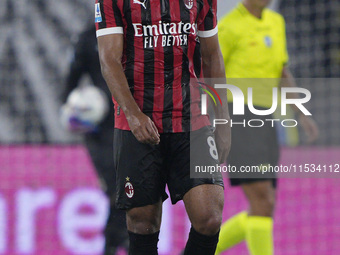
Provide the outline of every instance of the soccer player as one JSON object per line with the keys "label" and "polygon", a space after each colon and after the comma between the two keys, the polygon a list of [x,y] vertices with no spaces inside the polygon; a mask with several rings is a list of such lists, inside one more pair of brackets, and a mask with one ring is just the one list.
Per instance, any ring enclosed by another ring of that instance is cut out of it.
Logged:
{"label": "soccer player", "polygon": [[[266,8],[271,0],[245,0],[223,18],[219,23],[219,34],[221,49],[224,59],[228,82],[237,86],[241,89],[247,101],[247,90],[250,86],[253,90],[253,104],[256,109],[261,110],[269,109],[272,105],[272,91],[274,87],[282,86],[295,87],[294,80],[287,66],[288,58],[286,47],[285,24],[282,16]],[[250,205],[249,210],[239,213],[224,223],[221,229],[219,242],[216,251],[216,255],[245,240],[251,255],[268,255],[273,254],[273,214],[275,202],[276,177],[269,173],[265,174],[259,173],[260,176],[251,173],[241,176],[231,173],[229,174],[231,185],[240,185],[243,190]],[[259,116],[252,113],[245,107],[245,115],[231,115],[232,122],[239,123],[246,122],[250,119],[262,119],[265,124],[262,128],[257,128],[236,124],[232,126],[232,138],[233,144],[228,158],[227,163],[240,169],[241,166],[277,165],[279,156],[279,149],[276,131],[271,122],[266,122],[265,119],[273,119],[273,116]],[[293,107],[298,117],[298,122],[307,134],[310,142],[314,141],[318,135],[318,130],[313,120],[300,112],[298,108]],[[291,97],[298,98],[294,93]]]}
{"label": "soccer player", "polygon": [[[109,113],[97,128],[97,132],[90,132],[85,134],[85,143],[91,158],[101,182],[102,187],[110,201],[109,214],[104,232],[105,242],[104,255],[112,255],[116,254],[117,248],[122,247],[127,248],[128,244],[128,236],[126,227],[125,212],[117,209],[114,204],[116,195],[115,189],[116,185],[116,178],[114,169],[113,154],[113,126],[114,122],[113,115],[113,104],[110,102],[110,109]],[[103,90],[110,100],[110,93],[100,72],[100,64],[99,62],[95,27],[93,23],[79,35],[78,41],[75,46],[74,56],[70,65],[66,81],[66,86],[61,101],[66,102],[68,96],[74,88],[78,86],[81,78],[85,75],[89,75],[94,85]]]}
{"label": "soccer player", "polygon": [[[223,207],[223,181],[220,173],[208,178],[190,178],[190,161],[190,147],[200,150],[199,157],[191,158],[191,161],[204,162],[210,165],[216,165],[219,159],[210,153],[217,147],[220,162],[225,160],[230,146],[230,128],[226,125],[220,125],[213,134],[207,115],[200,115],[200,107],[196,97],[197,91],[192,85],[191,80],[197,81],[199,77],[225,79],[225,71],[218,41],[216,11],[217,0],[187,0],[183,1],[163,0],[99,0],[96,4],[96,16],[97,34],[102,72],[113,97],[115,106],[114,155],[117,174],[117,198],[116,205],[127,212],[127,224],[130,240],[129,255],[151,255],[158,254],[157,247],[162,211],[162,203],[167,197],[164,185],[168,185],[172,203],[183,200],[192,225],[185,251],[187,255],[214,254],[218,238]],[[217,118],[229,119],[225,90],[222,96],[223,107],[216,108]]]}

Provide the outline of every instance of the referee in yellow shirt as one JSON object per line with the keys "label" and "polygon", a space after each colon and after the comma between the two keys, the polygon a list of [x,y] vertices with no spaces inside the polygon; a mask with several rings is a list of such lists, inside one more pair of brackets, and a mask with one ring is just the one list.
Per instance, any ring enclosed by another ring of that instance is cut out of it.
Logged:
{"label": "referee in yellow shirt", "polygon": [[[272,93],[274,87],[284,86],[295,87],[294,80],[286,65],[288,61],[288,56],[286,47],[285,23],[282,16],[266,8],[271,0],[244,0],[219,22],[219,31],[220,45],[226,68],[227,82],[237,86],[243,91],[246,103],[248,86],[253,89],[253,104],[256,109],[269,109],[272,105]],[[250,176],[250,174],[240,177],[230,173],[230,181],[232,186],[241,186],[249,202],[249,209],[234,216],[222,225],[216,255],[245,240],[251,255],[273,255],[273,214],[275,202],[276,178],[271,175]],[[232,144],[227,163],[238,168],[246,166],[277,165],[279,157],[279,147],[276,131],[271,122],[266,122],[265,119],[274,119],[270,116],[260,116],[252,114],[245,106],[245,115],[231,115],[232,122],[240,123],[244,120],[255,119],[262,119],[266,124],[260,128],[253,128],[238,124],[232,126]],[[314,121],[309,117],[302,114],[297,107],[293,109],[298,117],[298,122],[307,134],[310,142],[314,141],[318,135],[318,130]],[[228,93],[228,102],[233,101]],[[230,103],[230,113],[234,109]],[[294,93],[291,97],[298,97]]]}

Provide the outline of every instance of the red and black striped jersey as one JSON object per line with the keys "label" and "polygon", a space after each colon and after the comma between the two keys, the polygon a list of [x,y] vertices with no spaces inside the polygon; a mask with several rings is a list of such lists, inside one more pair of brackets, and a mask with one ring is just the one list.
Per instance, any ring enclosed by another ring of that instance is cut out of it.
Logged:
{"label": "red and black striped jersey", "polygon": [[[112,34],[124,34],[124,48],[122,63],[131,92],[141,110],[153,120],[161,133],[172,132],[185,132],[198,129],[210,124],[207,116],[202,116],[200,106],[200,92],[196,87],[191,85],[193,80],[197,80],[202,77],[202,68],[199,37],[213,37],[217,32],[217,20],[216,16],[217,0],[97,0],[95,7],[95,16],[97,32],[97,37]],[[114,99],[115,106],[115,127],[120,129],[129,130],[125,116]]]}

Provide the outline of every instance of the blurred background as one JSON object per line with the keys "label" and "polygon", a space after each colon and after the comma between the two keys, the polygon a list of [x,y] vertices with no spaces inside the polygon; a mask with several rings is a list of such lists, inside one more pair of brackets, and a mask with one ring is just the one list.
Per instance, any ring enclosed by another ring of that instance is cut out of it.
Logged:
{"label": "blurred background", "polygon": [[[69,65],[73,55],[73,47],[78,35],[94,18],[94,1],[76,0],[72,1],[60,0],[0,0],[0,254],[100,254],[103,247],[103,239],[100,233],[105,223],[107,203],[105,196],[101,191],[90,159],[82,144],[82,138],[63,130],[59,120],[62,94]],[[281,131],[282,149],[281,164],[297,164],[314,163],[323,165],[340,164],[340,0],[276,0],[270,6],[286,18],[287,39],[290,58],[289,65],[299,84],[311,91],[312,99],[307,106],[320,128],[320,138],[312,145],[306,145],[300,132]],[[284,178],[279,181],[278,202],[275,217],[275,247],[278,255],[320,255],[340,254],[340,173],[335,173],[327,178]],[[162,255],[178,254],[185,243],[190,226],[181,203],[172,208],[167,200],[165,204],[159,250]],[[242,194],[238,189],[226,187],[225,218],[243,209],[246,204]],[[236,0],[219,0],[218,13],[219,19],[237,4]],[[245,247],[240,245],[224,254],[247,254]],[[85,77],[81,83],[87,84],[89,80]]]}

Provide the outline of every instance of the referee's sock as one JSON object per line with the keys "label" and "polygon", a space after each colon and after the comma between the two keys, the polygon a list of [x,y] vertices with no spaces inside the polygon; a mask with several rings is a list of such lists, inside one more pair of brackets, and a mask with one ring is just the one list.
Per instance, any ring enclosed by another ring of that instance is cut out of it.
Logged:
{"label": "referee's sock", "polygon": [[218,243],[215,255],[217,255],[239,243],[246,239],[247,245],[251,255],[273,255],[273,219],[270,217],[252,216],[248,216],[246,212],[241,212],[231,218],[222,225]]}
{"label": "referee's sock", "polygon": [[247,245],[251,255],[273,255],[273,219],[270,217],[252,216],[248,216],[247,219],[246,235],[246,239]]}
{"label": "referee's sock", "polygon": [[245,240],[246,234],[246,224],[248,216],[247,212],[244,211],[236,215],[229,219],[222,225],[219,237],[219,241],[217,245],[216,252],[215,254],[217,255],[228,249]]}
{"label": "referee's sock", "polygon": [[144,234],[138,234],[128,231],[130,241],[129,250],[129,255],[156,255],[158,254],[157,247],[159,232],[159,231],[155,233],[143,235]]}
{"label": "referee's sock", "polygon": [[198,233],[192,226],[191,228],[188,240],[184,251],[184,255],[214,255],[214,254],[218,240],[219,234],[219,232],[213,236],[209,236]]}

